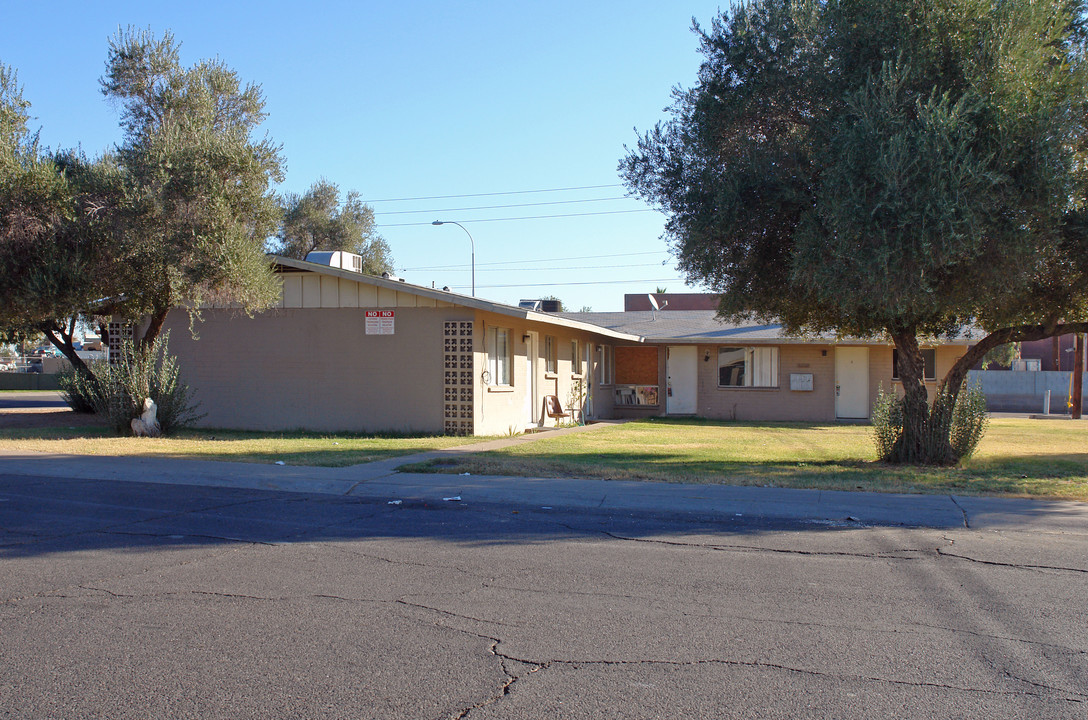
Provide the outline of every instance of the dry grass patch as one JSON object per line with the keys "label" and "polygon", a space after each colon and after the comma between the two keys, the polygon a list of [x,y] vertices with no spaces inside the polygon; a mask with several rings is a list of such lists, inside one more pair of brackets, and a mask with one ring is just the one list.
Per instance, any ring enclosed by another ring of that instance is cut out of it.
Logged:
{"label": "dry grass patch", "polygon": [[284,433],[264,433],[218,430],[187,430],[170,437],[160,438],[119,437],[107,428],[52,428],[0,429],[0,450],[25,450],[63,454],[117,456],[172,457],[189,459],[263,463],[282,461],[289,465],[340,467],[370,462],[387,458],[463,445],[488,439],[441,436],[420,436],[325,434],[300,432]]}

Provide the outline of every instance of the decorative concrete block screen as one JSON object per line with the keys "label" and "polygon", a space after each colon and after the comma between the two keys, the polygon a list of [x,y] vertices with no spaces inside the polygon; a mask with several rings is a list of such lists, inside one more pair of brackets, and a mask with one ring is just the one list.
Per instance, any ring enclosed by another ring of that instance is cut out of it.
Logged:
{"label": "decorative concrete block screen", "polygon": [[473,390],[474,386],[473,321],[445,321],[444,326],[444,433],[450,435],[474,435],[474,415]]}
{"label": "decorative concrete block screen", "polygon": [[108,323],[108,336],[107,340],[108,354],[108,360],[109,364],[114,365],[120,363],[122,358],[121,349],[124,341],[131,341],[133,337],[133,327],[129,324],[114,322]]}

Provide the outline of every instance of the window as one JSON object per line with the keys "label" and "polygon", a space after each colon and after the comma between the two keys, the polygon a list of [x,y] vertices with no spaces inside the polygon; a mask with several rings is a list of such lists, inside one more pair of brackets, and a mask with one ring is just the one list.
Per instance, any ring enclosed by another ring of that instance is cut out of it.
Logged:
{"label": "window", "polygon": [[[935,359],[936,353],[935,348],[923,348],[921,351],[924,363],[924,380],[929,381],[936,381]],[[893,349],[893,360],[892,377],[894,381],[899,379],[898,359],[899,358],[897,349]]]}
{"label": "window", "polygon": [[510,330],[505,328],[490,328],[488,332],[488,371],[490,375],[489,385],[511,385],[511,372],[512,364],[511,357]]}
{"label": "window", "polygon": [[579,344],[577,340],[571,340],[571,373],[574,375],[580,375],[582,371],[582,364],[579,352]]}
{"label": "window", "polygon": [[611,385],[613,382],[613,347],[606,345],[598,346],[599,364],[599,385]]}
{"label": "window", "polygon": [[720,347],[718,354],[719,387],[778,387],[778,347]]}
{"label": "window", "polygon": [[545,336],[544,348],[545,364],[545,373],[550,374],[557,374],[557,354],[558,350],[555,336]]}

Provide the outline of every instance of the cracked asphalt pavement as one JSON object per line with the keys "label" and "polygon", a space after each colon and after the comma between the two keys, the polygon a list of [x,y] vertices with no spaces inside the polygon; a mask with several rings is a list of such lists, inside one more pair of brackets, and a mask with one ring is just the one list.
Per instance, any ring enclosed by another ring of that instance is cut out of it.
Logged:
{"label": "cracked asphalt pavement", "polygon": [[407,500],[396,506],[375,498],[0,474],[0,718],[859,718],[863,717],[1082,718],[1088,716],[1088,531],[900,527],[712,514],[545,508],[535,505]]}

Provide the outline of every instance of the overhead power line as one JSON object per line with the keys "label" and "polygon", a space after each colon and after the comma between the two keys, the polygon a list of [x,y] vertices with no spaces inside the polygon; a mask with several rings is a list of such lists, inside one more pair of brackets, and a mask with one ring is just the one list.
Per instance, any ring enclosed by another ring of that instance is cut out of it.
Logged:
{"label": "overhead power line", "polygon": [[[577,260],[635,256],[667,254],[667,250],[626,253],[601,254],[585,256],[574,256],[555,258],[529,259],[523,259],[507,261],[495,261],[475,264],[478,267],[500,265],[549,262],[561,262]],[[460,264],[456,265],[422,266],[400,269],[404,271],[441,270],[455,268],[469,268],[470,264]]]}
{"label": "overhead power line", "polygon": [[[552,267],[537,267],[483,268],[477,267],[475,272],[502,272],[506,273],[517,272],[524,272],[535,273],[551,271],[561,271],[566,272],[588,270],[662,267],[661,263],[642,263],[636,264],[588,265]],[[465,266],[457,267],[444,267],[438,269],[445,272],[469,272],[470,268]]]}
{"label": "overhead power line", "polygon": [[533,203],[525,203],[487,206],[479,206],[422,210],[384,212],[376,212],[377,216],[408,214],[432,214],[473,210],[529,207],[597,202],[632,199],[625,196],[617,196],[617,197],[582,199],[552,201]]}
{"label": "overhead power line", "polygon": [[606,184],[602,185],[596,185],[543,189],[483,193],[448,195],[393,198],[370,200],[364,200],[363,203],[394,202],[462,198],[541,193],[622,187],[622,184]]}
{"label": "overhead power line", "polygon": [[[484,288],[496,289],[505,288],[530,287],[572,286],[583,285],[600,285],[623,284],[655,283],[662,282],[686,282],[681,278],[668,278],[666,279],[646,279],[603,281],[569,282],[525,283],[506,284],[496,285],[476,285],[477,289]],[[452,286],[450,287],[464,288],[468,286]]]}
{"label": "overhead power line", "polygon": [[[501,218],[467,219],[458,221],[465,223],[477,223],[545,219],[578,217],[648,212],[657,212],[649,208],[641,209],[579,213]],[[375,227],[383,228],[432,225],[433,222],[422,222],[379,224],[375,224]]]}

